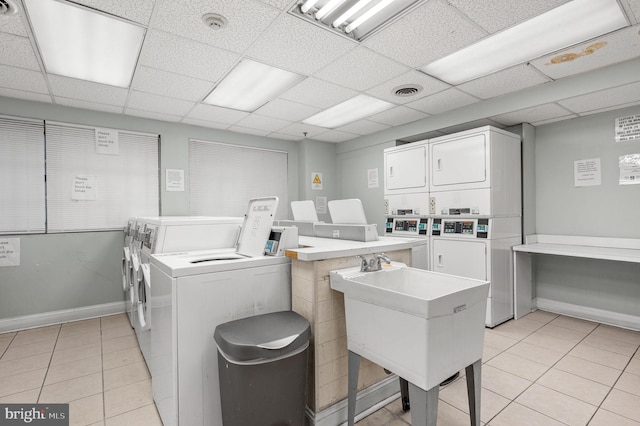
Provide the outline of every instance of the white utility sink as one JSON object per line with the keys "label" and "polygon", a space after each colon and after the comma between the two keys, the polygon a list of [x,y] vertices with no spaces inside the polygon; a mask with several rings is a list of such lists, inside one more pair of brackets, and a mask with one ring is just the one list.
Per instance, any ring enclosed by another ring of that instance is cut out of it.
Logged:
{"label": "white utility sink", "polygon": [[424,390],[429,390],[458,371],[482,358],[486,306],[489,287],[488,282],[427,271],[409,267],[395,262],[377,272],[360,272],[360,268],[350,268],[330,272],[330,288],[344,293],[348,344],[349,350],[367,358],[393,372]]}

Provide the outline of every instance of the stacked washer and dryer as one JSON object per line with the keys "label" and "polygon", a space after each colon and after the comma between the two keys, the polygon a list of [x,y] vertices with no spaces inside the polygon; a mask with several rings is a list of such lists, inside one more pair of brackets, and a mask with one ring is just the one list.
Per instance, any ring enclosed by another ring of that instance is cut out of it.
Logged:
{"label": "stacked washer and dryer", "polygon": [[386,235],[411,236],[429,239],[429,254],[419,265],[427,264],[426,270],[490,281],[485,326],[493,327],[513,317],[513,269],[511,254],[512,246],[521,244],[522,235],[521,168],[521,145],[519,136],[490,126],[418,142],[385,149],[385,204],[387,208]]}

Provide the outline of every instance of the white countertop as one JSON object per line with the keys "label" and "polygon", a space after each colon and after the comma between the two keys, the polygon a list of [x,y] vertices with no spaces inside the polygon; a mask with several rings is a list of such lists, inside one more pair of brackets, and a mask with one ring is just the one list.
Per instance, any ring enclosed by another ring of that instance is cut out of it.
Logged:
{"label": "white countertop", "polygon": [[603,238],[599,237],[583,237],[548,235],[536,235],[527,237],[529,241],[525,244],[512,247],[515,252],[522,252],[587,258],[640,263],[640,240],[636,239]]}
{"label": "white countertop", "polygon": [[364,242],[356,241],[314,237],[300,236],[299,241],[300,248],[286,250],[286,255],[291,258],[303,261],[311,261],[370,254],[408,249],[418,246],[427,244],[427,239],[390,237],[380,237],[379,241]]}

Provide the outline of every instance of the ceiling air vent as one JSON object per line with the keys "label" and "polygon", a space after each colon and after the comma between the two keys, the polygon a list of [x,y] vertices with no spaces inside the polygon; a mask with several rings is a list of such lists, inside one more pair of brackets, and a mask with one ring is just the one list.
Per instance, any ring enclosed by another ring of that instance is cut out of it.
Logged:
{"label": "ceiling air vent", "polygon": [[17,3],[13,0],[0,0],[0,15],[13,15],[17,13],[19,9],[18,10]]}
{"label": "ceiling air vent", "polygon": [[419,93],[423,90],[423,87],[422,87],[418,85],[403,85],[394,88],[391,92],[397,96],[403,97],[407,97],[415,95]]}

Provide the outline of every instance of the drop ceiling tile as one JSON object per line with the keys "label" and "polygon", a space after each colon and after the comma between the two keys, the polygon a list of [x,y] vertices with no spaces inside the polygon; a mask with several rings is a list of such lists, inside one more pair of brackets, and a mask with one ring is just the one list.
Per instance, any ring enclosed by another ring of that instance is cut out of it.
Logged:
{"label": "drop ceiling tile", "polygon": [[534,123],[559,117],[574,116],[571,112],[555,103],[547,104],[495,116],[490,118],[507,126],[523,123]]}
{"label": "drop ceiling tile", "polygon": [[209,81],[194,78],[142,66],[138,68],[134,76],[131,88],[140,91],[186,100],[197,101],[203,98],[213,87],[213,83]]}
{"label": "drop ceiling tile", "polygon": [[578,117],[578,115],[573,114],[565,116],[552,118],[550,119],[531,122],[530,124],[536,127],[552,123],[566,120]]}
{"label": "drop ceiling tile", "polygon": [[603,108],[585,112],[584,113],[580,113],[579,116],[583,116],[600,113],[615,110],[621,109],[633,106],[640,105],[640,100],[638,100],[631,102],[617,105]]}
{"label": "drop ceiling tile", "polygon": [[229,126],[229,124],[219,123],[211,121],[197,119],[189,118],[183,118],[182,123],[198,126],[211,128],[218,129],[227,129]]}
{"label": "drop ceiling tile", "polygon": [[530,64],[552,79],[557,79],[592,70],[616,63],[632,59],[640,56],[640,24],[632,27],[627,27],[617,31],[572,47],[531,61]]}
{"label": "drop ceiling tile", "polygon": [[145,118],[161,121],[172,122],[179,122],[182,117],[169,114],[157,113],[151,112],[144,110],[139,110],[131,108],[125,108],[125,114],[127,115]]}
{"label": "drop ceiling tile", "polygon": [[212,46],[159,31],[150,31],[147,35],[140,57],[139,63],[145,66],[213,82],[222,77],[235,63],[241,56]]}
{"label": "drop ceiling tile", "polygon": [[349,89],[330,83],[310,77],[304,80],[280,96],[281,98],[308,105],[324,109],[338,104],[354,97],[359,93],[357,91]]}
{"label": "drop ceiling tile", "polygon": [[279,118],[290,121],[300,121],[313,115],[321,111],[321,108],[314,107],[283,99],[275,99],[255,111],[257,114],[265,116]]}
{"label": "drop ceiling tile", "polygon": [[128,93],[128,89],[75,79],[53,75],[49,75],[49,79],[52,95],[57,96],[102,104],[113,105],[123,107],[126,101]]}
{"label": "drop ceiling tile", "polygon": [[468,94],[453,88],[444,91],[406,104],[409,107],[431,114],[437,114],[478,102],[478,99]]}
{"label": "drop ceiling tile", "polygon": [[11,34],[0,32],[0,64],[18,67],[33,70],[40,70],[40,67],[30,41],[28,38]]}
{"label": "drop ceiling tile", "polygon": [[523,89],[529,87],[549,82],[550,80],[541,75],[536,70],[524,64],[517,66],[488,75],[457,86],[457,88],[465,92],[482,99],[487,99]]}
{"label": "drop ceiling tile", "polygon": [[189,112],[188,117],[192,119],[208,121],[225,124],[234,124],[249,115],[249,113],[241,111],[205,104],[197,104],[194,109]]}
{"label": "drop ceiling tile", "polygon": [[309,138],[313,138],[316,136],[328,131],[329,129],[317,126],[310,125],[302,123],[294,123],[280,130],[276,133],[285,134],[299,137],[300,139]]}
{"label": "drop ceiling tile", "polygon": [[619,106],[637,101],[640,97],[640,82],[630,84],[611,89],[596,92],[560,101],[558,103],[572,112],[581,113],[598,110],[611,107]]}
{"label": "drop ceiling tile", "polygon": [[445,134],[451,134],[473,129],[485,126],[493,126],[499,128],[503,128],[505,126],[495,121],[488,119],[479,120],[439,129],[439,131]]}
{"label": "drop ceiling tile", "polygon": [[391,126],[396,126],[428,117],[428,114],[403,106],[398,106],[368,117],[369,120],[385,124]]}
{"label": "drop ceiling tile", "polygon": [[284,120],[276,118],[264,116],[253,113],[234,124],[237,126],[261,130],[272,132],[278,131],[283,128],[293,123],[291,120]]}
{"label": "drop ceiling tile", "polygon": [[[413,101],[418,99],[447,89],[451,87],[450,85],[418,71],[413,70],[409,72],[396,77],[367,91],[366,93],[381,99],[398,104],[402,104]],[[400,85],[419,85],[424,89],[416,95],[403,97],[395,95],[394,89]]]}
{"label": "drop ceiling tile", "polygon": [[501,0],[478,1],[476,0],[448,0],[450,4],[455,7],[487,31],[493,33],[511,26],[545,12],[569,1],[570,0],[547,0],[525,1]]}
{"label": "drop ceiling tile", "polygon": [[350,133],[340,131],[336,130],[331,130],[314,137],[314,139],[321,141],[337,143],[347,141],[358,137],[358,135]]}
{"label": "drop ceiling tile", "polygon": [[629,4],[629,8],[633,16],[629,16],[629,17],[632,21],[632,23],[640,23],[640,0],[626,0],[628,1],[623,0],[622,3],[627,3]]}
{"label": "drop ceiling tile", "polygon": [[261,2],[272,6],[275,7],[280,10],[287,10],[292,8],[295,3],[297,3],[297,0],[260,0]]}
{"label": "drop ceiling tile", "polygon": [[0,15],[0,31],[6,33],[27,37],[28,35],[24,18],[24,13],[20,12],[18,14],[9,16],[5,15]]}
{"label": "drop ceiling tile", "polygon": [[373,133],[384,130],[391,126],[384,124],[369,120],[363,119],[345,125],[337,128],[336,130],[354,134],[359,135],[364,135]]}
{"label": "drop ceiling tile", "polygon": [[313,73],[333,62],[357,45],[355,42],[291,15],[283,13],[274,24],[270,26],[248,50],[247,55],[271,65],[278,66],[284,69],[308,75]]}
{"label": "drop ceiling tile", "polygon": [[170,115],[184,116],[192,109],[195,104],[192,102],[165,97],[147,93],[135,91],[131,91],[126,107],[129,108]]}
{"label": "drop ceiling tile", "polygon": [[474,25],[454,8],[439,0],[431,0],[365,41],[364,45],[384,55],[394,59],[413,68],[427,64],[478,40],[486,35],[484,31]]}
{"label": "drop ceiling tile", "polygon": [[363,47],[359,47],[349,52],[313,75],[315,77],[353,89],[363,91],[382,83],[399,74],[403,74],[410,70],[408,67]]}
{"label": "drop ceiling tile", "polygon": [[74,0],[74,2],[126,19],[144,25],[148,25],[151,17],[154,5],[156,0]]}
{"label": "drop ceiling tile", "polygon": [[[265,4],[250,0],[159,0],[157,11],[152,22],[153,27],[204,43],[235,52],[243,52],[250,46],[281,12]],[[218,13],[227,19],[227,25],[224,29],[215,30],[204,24],[201,16],[207,13]]]}
{"label": "drop ceiling tile", "polygon": [[56,104],[80,109],[91,110],[120,114],[123,112],[123,107],[121,107],[93,102],[86,101],[61,97],[54,97]]}
{"label": "drop ceiling tile", "polygon": [[233,131],[234,132],[254,135],[259,136],[266,136],[272,132],[265,130],[261,130],[253,128],[249,128],[235,125],[228,128],[229,131]]}
{"label": "drop ceiling tile", "polygon": [[2,65],[0,65],[0,74],[2,77],[0,80],[0,87],[37,93],[50,94],[45,80],[43,76],[40,72]]}
{"label": "drop ceiling tile", "polygon": [[38,93],[35,93],[22,90],[16,90],[4,88],[0,87],[0,96],[5,97],[21,99],[39,102],[48,103],[52,103],[51,96]]}

